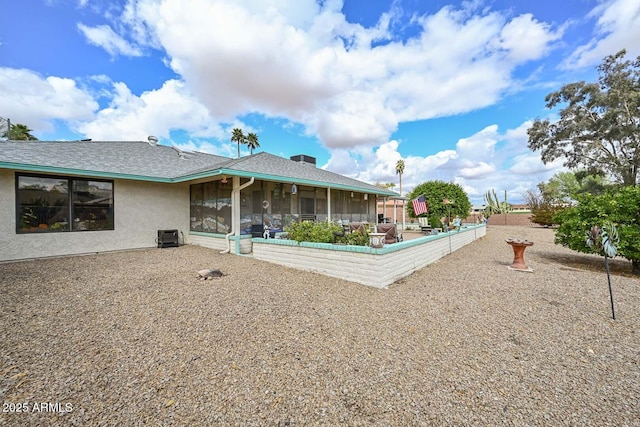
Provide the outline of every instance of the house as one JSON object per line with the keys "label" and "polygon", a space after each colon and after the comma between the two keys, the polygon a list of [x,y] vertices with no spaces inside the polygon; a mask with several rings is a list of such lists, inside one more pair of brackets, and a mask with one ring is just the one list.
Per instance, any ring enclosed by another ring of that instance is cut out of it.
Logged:
{"label": "house", "polygon": [[185,152],[176,148],[157,144],[153,137],[148,141],[0,141],[0,261],[154,247],[163,230],[176,230],[180,243],[200,245],[236,254],[251,252],[251,238],[266,226],[274,233],[295,221],[377,221],[376,198],[399,196],[394,192],[315,167],[313,157],[301,155],[288,159],[263,152],[235,159],[199,152]]}

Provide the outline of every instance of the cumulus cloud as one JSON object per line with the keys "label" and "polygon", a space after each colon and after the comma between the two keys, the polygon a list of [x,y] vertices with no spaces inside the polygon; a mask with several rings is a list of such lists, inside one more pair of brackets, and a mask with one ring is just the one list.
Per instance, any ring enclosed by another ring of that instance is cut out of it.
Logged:
{"label": "cumulus cloud", "polygon": [[304,125],[308,135],[316,135],[325,146],[332,149],[362,146],[375,147],[388,141],[400,122],[425,119],[467,112],[493,104],[509,89],[514,69],[526,62],[541,58],[562,33],[526,14],[511,19],[503,13],[477,10],[473,2],[464,3],[460,8],[444,7],[434,14],[415,17],[414,22],[420,29],[417,35],[405,40],[395,40],[389,28],[399,11],[397,7],[381,16],[377,24],[368,28],[347,21],[342,11],[342,2],[335,0],[320,3],[314,0],[287,1],[267,0],[263,2],[206,0],[178,1],[130,0],[118,24],[128,28],[136,43],[119,47],[109,28],[101,28],[102,39],[94,41],[117,53],[127,52],[127,47],[150,45],[166,51],[169,65],[182,77],[189,88],[217,119],[223,121],[255,111],[269,117],[283,117]]}
{"label": "cumulus cloud", "polygon": [[88,120],[92,118],[99,105],[91,95],[81,88],[79,88],[74,80],[54,76],[44,77],[30,70],[0,67],[0,93],[4,94],[0,98],[0,111],[9,111],[12,122],[26,124],[37,133],[54,130],[51,121],[55,119],[70,120]]}
{"label": "cumulus cloud", "polygon": [[636,0],[610,0],[602,2],[590,12],[589,17],[597,20],[595,34],[589,42],[579,47],[575,51],[564,63],[564,68],[582,68],[601,62],[604,57],[615,53],[624,48],[630,56],[635,57],[640,55],[640,3]]}
{"label": "cumulus cloud", "polygon": [[518,127],[500,132],[497,125],[490,125],[470,136],[459,140],[455,150],[442,150],[434,154],[425,156],[402,156],[400,152],[402,143],[395,140],[370,149],[347,150],[343,149],[332,150],[330,159],[323,168],[369,182],[396,183],[395,191],[399,191],[399,179],[395,171],[395,165],[399,159],[405,160],[405,172],[403,176],[403,196],[420,183],[431,180],[440,180],[459,184],[468,194],[472,203],[482,204],[483,196],[488,189],[506,190],[511,201],[520,203],[526,190],[535,188],[539,182],[547,181],[553,174],[564,170],[561,160],[544,165],[538,153],[532,153],[527,147],[527,138],[526,129],[530,126],[530,122],[525,122]]}
{"label": "cumulus cloud", "polygon": [[177,80],[167,80],[160,89],[145,92],[138,96],[132,93],[125,83],[119,82],[113,83],[113,97],[108,107],[100,110],[94,120],[78,123],[77,130],[93,139],[112,140],[144,140],[149,135],[153,135],[163,138],[168,138],[172,129],[180,129],[184,130],[195,137],[212,137],[222,139],[225,135],[222,129],[212,120],[206,107],[201,104],[186,88],[184,82]]}
{"label": "cumulus cloud", "polygon": [[564,31],[564,27],[554,31],[549,24],[539,22],[530,14],[523,14],[513,19],[504,26],[501,31],[499,45],[508,52],[508,56],[517,63],[525,61],[539,58],[545,55],[553,42],[559,39]]}

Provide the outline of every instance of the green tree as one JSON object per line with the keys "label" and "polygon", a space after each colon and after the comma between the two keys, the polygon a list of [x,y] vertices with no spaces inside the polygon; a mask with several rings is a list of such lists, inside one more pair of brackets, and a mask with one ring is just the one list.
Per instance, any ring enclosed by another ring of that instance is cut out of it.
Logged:
{"label": "green tree", "polygon": [[247,140],[246,137],[243,132],[242,129],[238,128],[234,128],[232,132],[231,140],[232,142],[236,142],[238,147],[238,159],[240,156],[240,144],[245,144]]}
{"label": "green tree", "polygon": [[7,124],[3,126],[2,138],[9,140],[35,141],[39,140],[35,136],[31,134],[32,130],[27,125],[21,124],[11,124],[10,126],[7,120]]}
{"label": "green tree", "polygon": [[563,210],[557,214],[555,219],[560,225],[556,233],[555,242],[580,252],[591,253],[592,249],[586,244],[584,237],[586,232],[593,226],[599,226],[607,221],[611,222],[616,226],[620,240],[618,251],[619,255],[631,261],[633,274],[640,275],[640,247],[638,243],[640,239],[640,188],[628,186],[611,189],[604,194],[596,197],[587,194],[579,195],[577,205]]}
{"label": "green tree", "polygon": [[567,204],[574,200],[579,191],[578,192],[580,186],[574,173],[570,172],[559,172],[552,176],[547,183],[541,183],[537,185],[544,199],[549,202],[557,204]]}
{"label": "green tree", "polygon": [[545,164],[564,157],[564,165],[570,168],[584,167],[590,169],[609,171],[615,181],[626,186],[635,186],[638,181],[638,168],[640,164],[640,56],[634,61],[623,61],[626,51],[622,50],[614,55],[608,56],[598,68],[599,76],[598,83],[575,82],[562,86],[560,90],[549,94],[545,99],[547,108],[553,109],[561,105],[567,105],[559,111],[559,120],[553,123],[549,120],[535,120],[527,132],[529,136],[528,145],[530,149],[541,152],[542,160]]}
{"label": "green tree", "polygon": [[[468,216],[471,208],[471,204],[467,195],[460,185],[454,183],[450,183],[438,180],[424,182],[417,186],[408,194],[408,198],[412,200],[424,194],[429,211],[427,215],[431,218],[439,218],[444,216],[448,217],[458,215],[464,219]],[[415,217],[414,211],[412,203],[407,203],[407,212],[411,217]],[[443,202],[448,199],[449,205]]]}
{"label": "green tree", "polygon": [[254,149],[260,146],[257,134],[255,133],[249,133],[247,136],[246,140],[246,144],[249,148],[250,150],[250,154],[252,155]]}
{"label": "green tree", "polygon": [[579,186],[576,195],[581,194],[600,195],[605,193],[608,188],[615,188],[618,184],[611,184],[605,177],[605,173],[601,171],[595,171],[581,170],[574,173]]}
{"label": "green tree", "polygon": [[404,172],[405,168],[405,164],[404,160],[401,159],[397,161],[395,168],[396,174],[400,175],[399,176],[399,193],[402,197],[402,176]]}
{"label": "green tree", "polygon": [[574,204],[577,199],[580,195],[584,195],[593,196],[603,194],[607,188],[614,188],[603,179],[603,174],[596,171],[581,170],[576,172],[563,172],[557,173],[547,182],[542,182],[537,185],[537,190],[528,190],[525,195],[525,200],[532,212],[531,221],[540,225],[549,226],[556,224],[554,221],[555,215],[560,211]]}

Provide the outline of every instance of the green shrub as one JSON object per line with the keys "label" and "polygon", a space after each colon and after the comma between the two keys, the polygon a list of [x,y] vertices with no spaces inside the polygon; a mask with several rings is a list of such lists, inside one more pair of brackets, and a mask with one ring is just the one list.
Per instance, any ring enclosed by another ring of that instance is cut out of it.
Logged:
{"label": "green shrub", "polygon": [[591,253],[592,249],[588,247],[584,238],[585,232],[595,225],[600,226],[606,222],[610,222],[614,224],[619,235],[620,241],[618,248],[618,254],[631,262],[633,274],[640,275],[640,234],[640,187],[623,187],[608,191],[604,194],[595,197],[587,194],[578,196],[578,205],[562,210],[554,216],[554,222],[560,224],[555,237],[555,242],[580,252]]}
{"label": "green shrub", "polygon": [[434,228],[438,228],[442,229],[443,227],[442,223],[440,219],[440,218],[435,215],[431,215],[430,217],[429,215],[429,223],[430,227]]}
{"label": "green shrub", "polygon": [[561,217],[556,215],[562,210],[567,208],[563,206],[557,206],[549,204],[544,204],[539,207],[532,209],[531,222],[541,225],[546,226],[551,226],[557,224],[556,220]]}
{"label": "green shrub", "polygon": [[369,246],[369,236],[366,230],[363,235],[360,231],[354,231],[354,232],[346,234],[342,237],[338,237],[339,241],[346,243],[348,245],[365,246]]}
{"label": "green shrub", "polygon": [[293,223],[284,228],[288,234],[288,238],[297,242],[334,243],[334,236],[336,242],[344,243],[350,245],[367,246],[369,242],[368,232],[363,233],[357,232],[347,233],[343,236],[335,237],[334,233],[342,233],[342,226],[334,223],[321,222],[317,223],[306,221]]}
{"label": "green shrub", "polygon": [[307,241],[305,242],[328,243],[333,243],[334,239],[334,232],[342,232],[342,227],[337,224],[324,222],[316,223],[308,221],[303,221],[290,224],[289,226],[285,227],[285,231],[287,232],[290,239],[298,242]]}

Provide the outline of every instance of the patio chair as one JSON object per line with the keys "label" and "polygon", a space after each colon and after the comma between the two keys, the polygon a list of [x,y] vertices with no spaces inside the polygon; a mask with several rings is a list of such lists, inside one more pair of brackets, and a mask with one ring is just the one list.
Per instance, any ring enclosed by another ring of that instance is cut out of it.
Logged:
{"label": "patio chair", "polygon": [[392,224],[385,223],[377,225],[377,233],[385,233],[385,244],[390,244],[402,241],[402,235],[397,233],[397,228],[396,224],[390,223]]}
{"label": "patio chair", "polygon": [[357,231],[364,235],[365,233],[365,227],[364,223],[360,222],[353,222],[349,224],[349,229],[351,233]]}
{"label": "patio chair", "polygon": [[422,232],[426,234],[427,234],[431,233],[432,229],[430,225],[429,226],[428,218],[424,217],[419,217],[418,219],[421,231]]}

